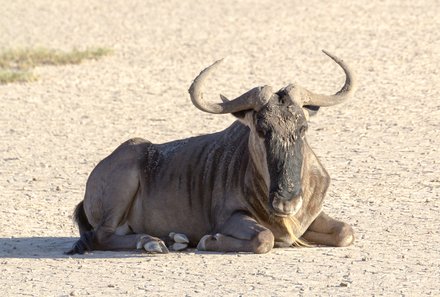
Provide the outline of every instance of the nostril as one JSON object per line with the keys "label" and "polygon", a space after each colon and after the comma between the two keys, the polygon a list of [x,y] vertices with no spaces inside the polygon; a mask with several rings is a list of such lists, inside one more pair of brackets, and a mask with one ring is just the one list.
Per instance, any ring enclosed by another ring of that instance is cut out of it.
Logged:
{"label": "nostril", "polygon": [[291,196],[293,199],[298,198],[302,196],[302,191],[303,190],[299,189],[294,191],[291,193]]}
{"label": "nostril", "polygon": [[272,200],[271,201],[271,206],[274,211],[279,215],[293,215],[299,211],[303,204],[302,197],[300,196],[290,199],[282,199],[282,197],[278,195],[274,195]]}
{"label": "nostril", "polygon": [[296,213],[297,212],[299,211],[303,204],[303,201],[302,196],[297,196],[299,197],[296,197],[294,201],[292,203],[293,210],[292,211]]}

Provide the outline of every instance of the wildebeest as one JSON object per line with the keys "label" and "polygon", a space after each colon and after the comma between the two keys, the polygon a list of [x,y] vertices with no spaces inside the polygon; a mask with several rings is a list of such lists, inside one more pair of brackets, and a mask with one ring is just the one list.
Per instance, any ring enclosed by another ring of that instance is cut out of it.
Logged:
{"label": "wildebeest", "polygon": [[74,215],[79,227],[81,237],[67,253],[72,254],[95,250],[111,250],[144,249],[148,252],[167,253],[168,249],[179,250],[188,246],[208,251],[266,253],[274,247],[286,247],[294,245],[300,240],[321,245],[340,246],[350,245],[354,239],[353,229],[347,224],[333,219],[322,211],[323,200],[330,182],[329,176],[307,142],[305,136],[308,126],[308,111],[316,112],[319,107],[331,106],[340,103],[352,95],[356,88],[354,76],[348,65],[336,57],[323,51],[345,70],[346,80],[344,86],[335,95],[319,95],[299,86],[291,84],[275,93],[270,86],[257,87],[232,100],[220,96],[223,102],[215,103],[205,101],[203,93],[204,82],[220,63],[216,62],[204,70],[196,77],[189,90],[192,103],[199,109],[208,113],[221,114],[229,113],[239,119],[221,132],[158,144],[137,138],[126,141],[94,168],[87,182],[84,200],[76,207]]}

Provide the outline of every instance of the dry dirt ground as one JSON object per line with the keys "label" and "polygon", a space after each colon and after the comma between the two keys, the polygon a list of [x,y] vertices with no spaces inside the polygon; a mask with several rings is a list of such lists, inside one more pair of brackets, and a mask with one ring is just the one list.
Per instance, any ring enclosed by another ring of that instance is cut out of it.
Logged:
{"label": "dry dirt ground", "polygon": [[[0,47],[39,46],[62,49],[104,46],[114,49],[113,56],[75,66],[37,68],[39,79],[36,83],[0,85],[0,286],[3,296],[31,295],[40,296],[84,295],[213,296],[423,296],[440,296],[440,175],[440,16],[440,5],[437,1],[335,1],[211,1],[104,1],[0,0]],[[322,53],[320,49],[326,49],[349,61],[358,75],[360,87],[355,97],[347,103],[322,110],[310,123],[309,141],[333,178],[325,205],[328,213],[353,225],[357,237],[354,246],[346,248],[312,248],[278,249],[264,255],[198,253],[194,251],[164,255],[151,255],[134,252],[97,252],[87,255],[69,257],[62,254],[77,239],[78,233],[71,216],[74,206],[82,199],[87,176],[95,165],[126,139],[139,136],[157,143],[223,129],[234,120],[230,115],[206,115],[191,105],[187,90],[195,74],[215,60],[228,55],[228,60],[209,83],[211,97],[220,92],[232,97],[258,85],[267,84],[280,88],[290,82],[297,82],[317,92],[332,93],[343,83],[343,72]]]}

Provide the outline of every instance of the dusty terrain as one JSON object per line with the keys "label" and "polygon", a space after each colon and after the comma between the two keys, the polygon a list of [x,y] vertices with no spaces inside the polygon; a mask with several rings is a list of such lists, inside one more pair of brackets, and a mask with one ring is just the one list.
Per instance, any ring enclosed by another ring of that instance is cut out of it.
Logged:
{"label": "dusty terrain", "polygon": [[[126,295],[171,296],[407,296],[440,295],[440,175],[440,4],[436,1],[358,1],[333,1],[325,5],[320,1],[181,1],[174,0],[157,1],[4,1],[0,2],[0,47],[39,46],[64,49],[104,46],[114,49],[113,56],[75,66],[37,68],[39,79],[36,83],[0,85],[0,286],[3,296],[31,295],[40,296]],[[322,53],[324,48],[350,62],[358,75],[360,87],[355,97],[345,104],[322,110],[311,120],[308,140],[333,178],[324,208],[328,213],[353,225],[357,238],[354,246],[347,248],[314,248],[278,249],[266,255],[196,253],[192,252],[151,255],[134,252],[95,252],[89,255],[69,257],[62,254],[77,239],[78,233],[71,216],[73,208],[82,198],[87,176],[96,164],[126,139],[139,136],[157,143],[223,129],[234,120],[230,115],[206,115],[191,105],[187,89],[200,70],[220,57],[230,57],[209,84],[211,97],[220,92],[232,97],[258,85],[268,84],[280,88],[290,82],[297,82],[317,92],[330,93],[338,90],[343,81],[343,72]]]}

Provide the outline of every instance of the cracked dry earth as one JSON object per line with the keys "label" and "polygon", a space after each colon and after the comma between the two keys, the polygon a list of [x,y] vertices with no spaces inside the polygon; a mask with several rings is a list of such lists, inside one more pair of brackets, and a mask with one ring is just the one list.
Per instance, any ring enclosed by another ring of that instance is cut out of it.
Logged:
{"label": "cracked dry earth", "polygon": [[[440,296],[440,174],[440,69],[440,4],[436,1],[371,1],[367,2],[334,1],[326,4],[319,1],[175,1],[79,1],[1,1],[0,18],[1,47],[37,46],[64,49],[104,46],[114,49],[113,56],[73,66],[41,67],[36,70],[40,79],[34,83],[1,85],[0,91],[0,286],[3,296],[33,295],[38,296],[94,295],[175,296]],[[311,120],[308,140],[333,178],[325,203],[325,211],[353,225],[356,232],[356,243],[347,249],[326,247],[277,249],[265,255],[197,253],[193,251],[163,255],[150,255],[137,252],[94,252],[88,255],[68,257],[63,254],[79,235],[71,219],[72,209],[82,198],[87,176],[96,164],[126,139],[139,136],[157,143],[223,129],[234,120],[230,115],[206,115],[191,105],[187,89],[200,70],[221,57],[229,56],[228,60],[209,82],[210,96],[220,93],[232,97],[258,85],[268,84],[277,89],[293,81],[317,92],[328,93],[338,90],[343,81],[343,72],[321,53],[324,48],[350,62],[359,77],[360,87],[354,98],[344,104],[322,110]]]}

